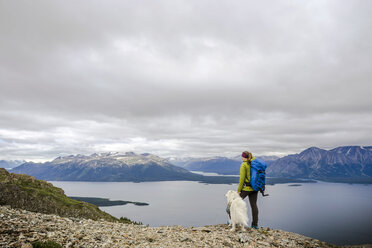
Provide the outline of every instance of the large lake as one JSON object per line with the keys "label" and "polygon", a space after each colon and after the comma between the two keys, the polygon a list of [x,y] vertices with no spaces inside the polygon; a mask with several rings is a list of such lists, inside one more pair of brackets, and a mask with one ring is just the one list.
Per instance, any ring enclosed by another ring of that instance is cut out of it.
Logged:
{"label": "large lake", "polygon": [[[290,186],[293,184],[279,184],[267,187],[267,192],[271,195],[267,197],[259,196],[258,202],[259,210],[259,226],[268,227],[302,234],[338,245],[372,243],[372,185],[365,185],[317,182],[301,184],[301,186]],[[179,225],[186,226],[202,226],[212,224],[219,224],[227,222],[225,193],[231,189],[236,190],[237,185],[215,184],[208,185],[195,182],[185,181],[145,182],[141,183],[121,182],[81,182],[51,181],[54,185],[63,189],[68,196],[79,196],[108,198],[112,200],[126,200],[150,203],[150,206],[136,206],[131,204],[122,206],[106,207],[101,207],[101,209],[117,217],[125,216],[132,220],[155,226]]]}

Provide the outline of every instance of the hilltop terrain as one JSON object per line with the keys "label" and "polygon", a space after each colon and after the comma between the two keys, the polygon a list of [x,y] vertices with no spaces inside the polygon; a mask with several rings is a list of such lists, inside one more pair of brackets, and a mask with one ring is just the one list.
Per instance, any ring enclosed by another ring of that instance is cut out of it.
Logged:
{"label": "hilltop terrain", "polygon": [[261,228],[257,230],[249,228],[245,231],[231,232],[226,224],[222,225],[199,227],[191,227],[187,228],[179,226],[163,227],[150,227],[138,225],[89,220],[78,218],[64,218],[54,215],[48,215],[13,209],[8,207],[0,206],[0,221],[2,224],[0,228],[0,247],[24,247],[32,242],[40,240],[50,240],[58,243],[65,247],[96,247],[98,248],[133,247],[212,247],[216,248],[221,247],[313,247],[334,247],[336,246],[297,234],[268,228]]}

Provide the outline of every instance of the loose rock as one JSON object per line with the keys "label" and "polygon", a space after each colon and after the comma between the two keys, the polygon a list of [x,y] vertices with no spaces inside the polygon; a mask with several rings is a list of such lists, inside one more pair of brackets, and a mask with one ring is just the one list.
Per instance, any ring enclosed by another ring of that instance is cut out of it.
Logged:
{"label": "loose rock", "polygon": [[186,228],[181,226],[161,227],[149,227],[141,225],[127,224],[104,221],[96,221],[85,219],[60,217],[55,215],[48,215],[10,208],[9,206],[0,206],[0,247],[32,248],[31,243],[35,241],[53,241],[65,247],[90,247],[94,248],[109,247],[175,247],[179,248],[186,247],[301,247],[335,247],[335,246],[310,238],[302,236],[298,234],[268,228],[264,229],[255,230],[248,228],[244,231],[233,232],[229,231],[229,227],[225,224],[201,227],[192,227]]}

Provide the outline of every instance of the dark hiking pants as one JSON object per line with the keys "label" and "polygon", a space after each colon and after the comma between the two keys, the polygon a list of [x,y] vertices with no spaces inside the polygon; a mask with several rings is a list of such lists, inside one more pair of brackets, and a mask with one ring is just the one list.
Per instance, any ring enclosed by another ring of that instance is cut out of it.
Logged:
{"label": "dark hiking pants", "polygon": [[252,218],[253,218],[252,222],[252,226],[258,226],[258,210],[257,203],[258,191],[244,191],[242,190],[240,195],[242,198],[243,200],[247,195],[249,198],[249,200],[252,212]]}

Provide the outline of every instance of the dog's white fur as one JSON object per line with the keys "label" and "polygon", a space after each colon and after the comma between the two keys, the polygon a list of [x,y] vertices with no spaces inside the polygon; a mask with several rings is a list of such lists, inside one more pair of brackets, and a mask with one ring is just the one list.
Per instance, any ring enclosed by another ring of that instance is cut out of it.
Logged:
{"label": "dog's white fur", "polygon": [[230,215],[231,217],[230,222],[232,226],[232,227],[231,231],[235,231],[236,226],[240,224],[243,231],[244,227],[248,225],[248,220],[247,207],[246,203],[239,195],[236,191],[230,190],[226,193],[227,202],[229,206],[230,204]]}

